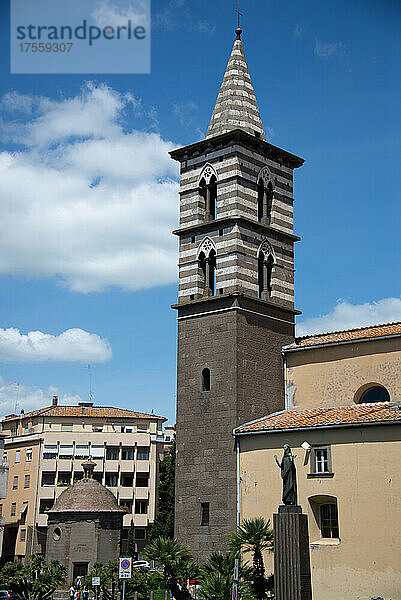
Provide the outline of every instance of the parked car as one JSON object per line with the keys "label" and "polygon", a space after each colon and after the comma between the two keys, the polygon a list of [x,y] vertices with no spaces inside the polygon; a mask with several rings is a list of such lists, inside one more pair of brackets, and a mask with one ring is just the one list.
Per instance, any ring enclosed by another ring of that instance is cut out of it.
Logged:
{"label": "parked car", "polygon": [[[138,560],[132,562],[132,568],[141,568],[150,569],[151,566],[150,563],[144,560]],[[1,597],[0,600],[2,600]]]}

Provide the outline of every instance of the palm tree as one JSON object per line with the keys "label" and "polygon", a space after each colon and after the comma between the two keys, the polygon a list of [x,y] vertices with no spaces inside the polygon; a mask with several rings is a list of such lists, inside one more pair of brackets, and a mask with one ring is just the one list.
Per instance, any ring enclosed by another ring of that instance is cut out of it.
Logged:
{"label": "palm tree", "polygon": [[191,596],[186,586],[186,580],[197,575],[199,569],[188,549],[185,545],[180,544],[175,538],[169,538],[160,536],[151,541],[147,546],[143,553],[146,558],[160,563],[163,569],[163,578],[166,589],[170,590],[176,600],[191,600]]}
{"label": "palm tree", "polygon": [[268,584],[266,579],[262,551],[273,551],[273,529],[272,531],[270,520],[266,520],[262,517],[258,517],[254,519],[244,519],[235,533],[231,534],[229,541],[229,547],[235,556],[239,556],[240,552],[247,553],[252,552],[252,587],[255,595],[258,600],[264,600]]}
{"label": "palm tree", "polygon": [[[200,569],[200,578],[201,584],[200,589],[197,595],[201,600],[210,600],[213,598],[220,600],[231,600],[234,580],[234,569],[235,555],[231,553],[222,554],[214,551],[209,557],[208,561]],[[239,571],[240,582],[239,585],[239,595],[242,600],[248,600],[251,596],[249,583],[251,574],[251,568],[242,566]]]}
{"label": "palm tree", "polygon": [[49,600],[53,594],[64,582],[66,574],[66,568],[57,561],[46,562],[43,556],[37,555],[32,555],[28,564],[24,565],[20,563],[6,563],[0,572],[0,582],[4,589],[9,589],[13,591],[19,600]]}

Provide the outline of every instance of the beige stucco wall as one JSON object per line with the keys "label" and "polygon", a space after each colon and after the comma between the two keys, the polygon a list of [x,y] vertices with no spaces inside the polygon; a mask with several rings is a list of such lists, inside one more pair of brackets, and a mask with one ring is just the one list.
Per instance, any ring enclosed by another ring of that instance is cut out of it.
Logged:
{"label": "beige stucco wall", "polygon": [[[309,517],[313,595],[313,600],[367,600],[375,596],[381,596],[386,600],[401,600],[401,440],[401,426],[387,425],[366,427],[318,430],[245,436],[240,437],[241,511],[242,518],[252,518],[260,515],[273,520],[273,515],[281,501],[282,486],[279,467],[274,463],[274,455],[282,456],[282,445],[288,442],[297,456],[298,500]],[[335,496],[338,502],[340,542],[335,545],[328,545],[322,540],[308,499],[315,495]],[[331,444],[334,477],[313,479],[307,478],[311,466],[304,465],[305,451],[299,446],[305,440],[312,444]],[[266,573],[273,571],[273,560],[270,554],[266,559]]]}
{"label": "beige stucco wall", "polygon": [[387,388],[391,401],[401,401],[401,389],[399,383],[399,374],[401,370],[401,337],[398,338],[340,344],[321,348],[287,352],[286,387],[289,408],[303,408],[331,406],[341,406],[353,404],[355,395],[362,386],[371,383],[379,384]]}

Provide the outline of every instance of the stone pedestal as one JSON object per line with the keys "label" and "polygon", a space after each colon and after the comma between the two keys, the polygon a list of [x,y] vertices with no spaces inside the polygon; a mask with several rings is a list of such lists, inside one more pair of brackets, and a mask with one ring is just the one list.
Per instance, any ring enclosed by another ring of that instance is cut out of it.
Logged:
{"label": "stone pedestal", "polygon": [[274,528],[274,542],[275,546],[274,559],[275,600],[312,600],[308,523],[308,516],[302,513],[302,506],[287,506],[281,505],[278,510],[278,514],[274,514],[273,520]]}

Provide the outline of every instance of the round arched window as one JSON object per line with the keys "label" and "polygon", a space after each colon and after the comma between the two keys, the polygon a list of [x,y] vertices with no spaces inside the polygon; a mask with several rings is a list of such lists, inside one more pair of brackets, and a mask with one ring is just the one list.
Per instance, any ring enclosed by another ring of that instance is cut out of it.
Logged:
{"label": "round arched window", "polygon": [[60,540],[62,533],[61,529],[58,527],[56,527],[53,532],[53,539],[56,541]]}
{"label": "round arched window", "polygon": [[385,387],[379,386],[372,386],[365,390],[362,394],[358,403],[390,402],[390,397],[389,393]]}

